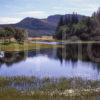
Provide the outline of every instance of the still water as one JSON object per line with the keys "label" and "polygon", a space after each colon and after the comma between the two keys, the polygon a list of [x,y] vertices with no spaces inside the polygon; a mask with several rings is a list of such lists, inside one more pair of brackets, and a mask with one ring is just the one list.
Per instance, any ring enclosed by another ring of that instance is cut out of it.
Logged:
{"label": "still water", "polygon": [[[87,48],[83,46],[82,50],[82,55],[80,53],[80,51],[77,51],[78,45],[66,45],[65,48],[61,48],[47,49],[41,49],[37,51],[35,50],[31,51],[17,52],[5,52],[3,57],[0,58],[0,76],[10,77],[13,76],[29,76],[27,77],[33,76],[41,78],[45,77],[56,78],[66,77],[67,78],[76,77],[80,77],[84,79],[85,77],[85,79],[98,80],[96,79],[100,80],[100,67],[99,62],[96,62],[92,60],[94,59],[89,59],[88,55],[83,48]],[[93,54],[98,55],[99,55],[99,51],[98,50],[99,46],[95,46],[94,44],[93,48],[94,47],[92,51],[96,53]],[[81,58],[79,58],[79,54],[80,55],[83,57]],[[76,54],[79,53],[78,55]]]}

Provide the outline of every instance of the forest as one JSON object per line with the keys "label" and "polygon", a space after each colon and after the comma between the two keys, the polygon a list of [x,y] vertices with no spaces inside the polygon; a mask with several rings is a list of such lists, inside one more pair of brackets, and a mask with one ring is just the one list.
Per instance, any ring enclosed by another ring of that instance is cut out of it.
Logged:
{"label": "forest", "polygon": [[68,16],[61,16],[60,20],[55,33],[54,37],[59,40],[72,40],[70,39],[77,40],[90,41],[95,40],[93,41],[98,40],[100,40],[99,38],[100,34],[100,9],[99,7],[98,11],[93,13],[91,17],[85,16],[84,17],[80,19],[78,14],[77,13],[73,13],[71,17],[70,15]]}

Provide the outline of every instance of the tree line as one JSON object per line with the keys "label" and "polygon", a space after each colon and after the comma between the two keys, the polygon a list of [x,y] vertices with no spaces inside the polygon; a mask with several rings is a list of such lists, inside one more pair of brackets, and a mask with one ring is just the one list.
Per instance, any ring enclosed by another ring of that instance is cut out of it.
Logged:
{"label": "tree line", "polygon": [[11,42],[11,38],[14,38],[17,42],[22,43],[20,42],[24,42],[24,40],[25,40],[27,36],[27,32],[25,30],[21,29],[19,29],[11,27],[3,27],[5,28],[1,28],[0,31],[0,38],[4,44],[7,40],[10,42]]}
{"label": "tree line", "polygon": [[79,18],[81,17],[76,13],[71,14],[73,15],[69,15],[61,16],[60,20],[57,27],[56,32],[54,37],[57,39],[64,40],[70,39],[71,37],[76,36],[78,39],[83,40],[91,40],[96,39],[93,37],[99,36],[100,32],[100,7],[96,13],[95,11],[91,17],[84,16],[83,18]]}

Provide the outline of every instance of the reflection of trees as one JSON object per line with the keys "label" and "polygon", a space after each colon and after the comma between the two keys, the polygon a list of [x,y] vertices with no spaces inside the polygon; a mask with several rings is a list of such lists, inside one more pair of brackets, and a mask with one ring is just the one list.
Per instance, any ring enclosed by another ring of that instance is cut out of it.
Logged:
{"label": "reflection of trees", "polygon": [[[89,45],[85,44],[68,44],[64,46],[66,47],[62,48],[58,48],[57,51],[57,55],[58,59],[62,62],[64,60],[69,61],[67,60],[72,60],[70,61],[75,62],[79,60],[87,62],[92,62],[93,68],[98,70],[99,73],[100,71],[100,61],[97,62],[97,61],[93,59],[94,58],[100,58],[100,44],[95,44],[97,43],[93,44],[90,45],[88,44]],[[91,46],[91,50],[88,50],[88,46]],[[94,57],[92,58],[91,56],[89,55],[92,55]],[[90,51],[92,52],[89,52]]]}
{"label": "reflection of trees", "polygon": [[63,60],[63,56],[62,53],[63,49],[62,48],[58,48],[57,51],[57,55],[56,56],[58,57],[55,57],[59,59],[62,64]]}
{"label": "reflection of trees", "polygon": [[90,54],[92,54],[93,58],[100,58],[100,51],[99,53],[100,49],[100,44],[92,44],[91,46],[91,52],[89,52],[90,50],[88,50],[88,46],[90,45],[84,44],[68,44],[63,47],[65,48],[58,48],[57,51],[57,57],[61,60],[65,59],[66,60],[71,60],[75,61],[79,60],[88,61],[92,61],[93,59],[92,60]]}
{"label": "reflection of trees", "polygon": [[13,65],[11,64],[17,63],[23,60],[25,60],[26,56],[25,52],[5,52],[4,57],[0,58],[0,63],[2,64],[6,64],[8,66]]}
{"label": "reflection of trees", "polygon": [[77,55],[78,57],[77,53],[78,54],[77,46],[73,45],[67,45],[63,48],[58,48],[57,51],[57,56],[61,62],[64,60],[70,60],[74,61],[77,60]]}

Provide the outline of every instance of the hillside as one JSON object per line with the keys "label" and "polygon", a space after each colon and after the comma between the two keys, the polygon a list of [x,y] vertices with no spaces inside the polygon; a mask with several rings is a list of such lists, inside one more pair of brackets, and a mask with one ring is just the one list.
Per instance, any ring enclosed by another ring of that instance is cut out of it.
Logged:
{"label": "hillside", "polygon": [[[50,35],[54,35],[56,28],[61,17],[61,16],[65,16],[63,17],[68,16],[72,16],[72,14],[67,14],[65,15],[54,15],[50,16],[46,19],[42,19],[32,18],[28,17],[19,22],[20,23],[5,25],[7,24],[3,25],[0,25],[0,27],[11,26],[12,27],[26,29],[28,32],[28,36],[31,37],[35,36]],[[84,16],[80,15],[78,15],[79,20],[80,19],[84,18]]]}

